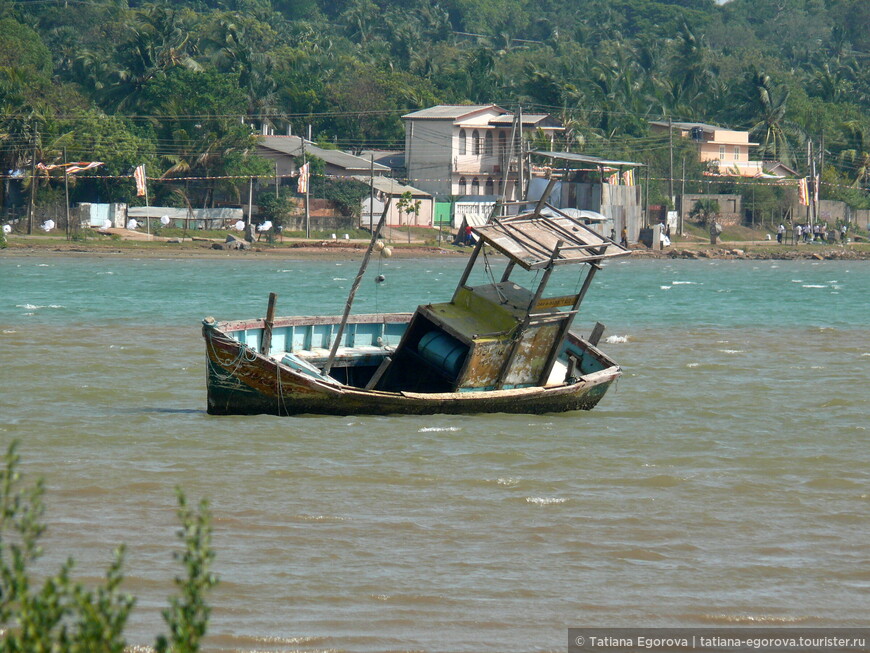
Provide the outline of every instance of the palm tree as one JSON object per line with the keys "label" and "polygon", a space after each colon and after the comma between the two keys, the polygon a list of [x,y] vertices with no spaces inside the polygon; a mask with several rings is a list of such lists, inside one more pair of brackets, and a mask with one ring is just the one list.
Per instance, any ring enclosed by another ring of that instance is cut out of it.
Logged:
{"label": "palm tree", "polygon": [[849,133],[849,142],[853,147],[841,151],[839,157],[841,162],[850,164],[853,181],[852,186],[858,188],[866,187],[870,182],[870,133],[867,126],[856,120],[851,120],[842,125]]}
{"label": "palm tree", "polygon": [[787,89],[775,88],[769,75],[762,72],[754,72],[747,76],[742,95],[743,103],[741,107],[751,122],[750,132],[753,137],[760,141],[760,150],[764,159],[781,161],[787,165],[793,165],[795,158],[791,140],[803,140],[804,136],[800,128],[786,118],[789,93]]}

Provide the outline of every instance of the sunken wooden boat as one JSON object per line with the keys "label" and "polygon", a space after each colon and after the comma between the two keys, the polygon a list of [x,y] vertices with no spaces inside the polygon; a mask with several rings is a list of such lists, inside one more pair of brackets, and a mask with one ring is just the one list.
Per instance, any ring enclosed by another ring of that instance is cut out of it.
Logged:
{"label": "sunken wooden boat", "polygon": [[[582,222],[550,207],[549,215],[542,215],[543,199],[531,213],[491,220],[487,225],[475,228],[476,245],[450,302],[421,305],[412,313],[349,316],[353,295],[366,266],[364,261],[343,316],[315,317],[308,316],[274,317],[274,293],[265,318],[228,322],[205,318],[202,331],[206,343],[208,412],[216,415],[239,414],[462,414],[485,413],[549,413],[593,408],[621,373],[620,367],[596,346],[604,327],[598,324],[587,340],[569,330],[602,260],[627,254],[627,250],[598,234]],[[544,297],[550,274],[561,265],[585,266],[585,275],[575,294]],[[482,257],[487,265],[496,252],[508,260],[498,281],[478,286],[467,285],[472,270]],[[541,273],[536,289],[529,290],[510,280],[516,266]]]}

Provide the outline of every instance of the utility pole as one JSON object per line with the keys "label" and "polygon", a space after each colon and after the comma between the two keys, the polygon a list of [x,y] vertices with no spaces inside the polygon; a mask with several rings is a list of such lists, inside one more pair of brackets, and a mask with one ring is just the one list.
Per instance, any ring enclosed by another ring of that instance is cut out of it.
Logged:
{"label": "utility pole", "polygon": [[69,241],[71,237],[70,210],[69,203],[69,190],[68,181],[67,158],[67,151],[65,146],[63,149],[64,175],[65,199],[66,232],[66,239]]}
{"label": "utility pole", "polygon": [[28,207],[28,221],[27,234],[32,236],[33,230],[33,221],[35,209],[36,174],[37,135],[38,136],[36,123],[34,120],[33,125],[33,141],[32,152],[31,175],[31,188],[30,201]]}
{"label": "utility pole", "polygon": [[525,153],[523,129],[522,114],[521,104],[518,108],[519,138],[519,190],[518,199],[525,199],[526,195],[525,188]]}
{"label": "utility pole", "polygon": [[373,216],[374,212],[373,203],[374,195],[373,176],[374,178],[373,171],[374,169],[373,152],[370,156],[370,193],[369,214],[368,225],[370,229],[374,229],[373,220]]}
{"label": "utility pole", "polygon": [[673,179],[674,175],[673,164],[673,140],[672,119],[669,115],[668,121],[669,135],[669,197],[672,204],[674,203],[674,190]]}
{"label": "utility pole", "polygon": [[[312,176],[309,168],[308,173],[308,180],[305,186],[304,203],[305,227],[306,239],[310,239],[310,214],[309,193],[309,189]],[[302,145],[303,167],[307,164],[305,145],[305,138],[302,138]],[[311,133],[311,125],[308,125],[309,140]]]}
{"label": "utility pole", "polygon": [[685,155],[682,158],[682,166],[681,189],[680,203],[678,217],[679,215],[678,232],[681,236],[683,235],[684,219],[683,215],[684,209],[685,185],[686,176],[685,169]]}

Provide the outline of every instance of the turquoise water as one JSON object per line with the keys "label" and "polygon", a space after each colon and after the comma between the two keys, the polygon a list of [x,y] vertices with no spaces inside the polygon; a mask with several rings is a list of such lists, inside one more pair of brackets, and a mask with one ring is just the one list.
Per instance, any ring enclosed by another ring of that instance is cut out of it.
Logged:
{"label": "turquoise water", "polygon": [[[870,267],[866,262],[629,261],[613,263],[598,274],[575,327],[585,334],[598,319],[608,326],[602,347],[625,368],[625,375],[593,412],[544,416],[416,417],[211,417],[205,414],[204,355],[198,324],[206,314],[226,320],[264,315],[268,292],[277,291],[280,314],[340,313],[358,264],[350,261],[180,260],[0,256],[0,442],[21,439],[25,473],[47,477],[49,510],[45,570],[72,554],[84,579],[100,577],[117,543],[128,543],[127,587],[140,598],[128,632],[131,643],[151,644],[175,574],[173,487],[181,484],[192,498],[209,496],[214,516],[218,574],[209,651],[562,651],[568,626],[864,625],[869,604],[870,451],[868,447]],[[416,303],[447,300],[466,262],[452,258],[376,261],[387,282],[364,281],[356,308],[361,312],[411,310]],[[567,272],[553,287],[553,295],[576,287],[578,278]]]}

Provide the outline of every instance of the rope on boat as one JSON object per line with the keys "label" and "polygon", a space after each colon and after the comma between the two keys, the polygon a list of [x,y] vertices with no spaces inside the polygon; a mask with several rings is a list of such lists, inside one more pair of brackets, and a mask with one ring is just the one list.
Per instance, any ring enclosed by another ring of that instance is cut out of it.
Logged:
{"label": "rope on boat", "polygon": [[[217,371],[214,364],[210,365],[213,375],[220,381],[224,382],[236,377],[236,374],[244,362],[252,362],[256,360],[256,353],[245,345],[239,343],[239,349],[238,353],[228,366],[232,368],[227,374],[223,374]],[[210,348],[212,359],[220,360],[213,343],[213,336],[208,337],[208,344]],[[227,368],[222,364],[223,367]]]}

